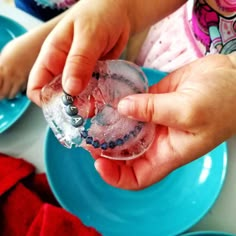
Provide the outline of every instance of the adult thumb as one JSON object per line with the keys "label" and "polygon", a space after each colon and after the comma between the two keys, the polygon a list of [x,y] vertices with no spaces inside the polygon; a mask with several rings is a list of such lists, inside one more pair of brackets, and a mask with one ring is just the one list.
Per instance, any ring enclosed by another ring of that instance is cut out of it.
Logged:
{"label": "adult thumb", "polygon": [[176,92],[170,92],[172,93],[152,94],[140,94],[130,95],[122,99],[118,104],[118,112],[123,115],[127,116],[132,119],[147,122],[154,122],[152,123],[173,127],[181,127],[184,123],[184,108],[187,107],[183,105],[185,102],[182,96]]}

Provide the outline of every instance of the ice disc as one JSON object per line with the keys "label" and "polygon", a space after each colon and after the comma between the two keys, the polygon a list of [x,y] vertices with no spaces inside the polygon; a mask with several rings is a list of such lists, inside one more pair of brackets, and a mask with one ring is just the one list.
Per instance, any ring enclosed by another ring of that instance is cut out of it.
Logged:
{"label": "ice disc", "polygon": [[139,67],[132,63],[121,60],[109,60],[105,61],[98,61],[88,85],[84,91],[73,97],[63,91],[61,81],[60,75],[42,89],[41,94],[42,107],[44,115],[50,127],[61,144],[68,148],[78,147],[80,146],[92,152],[94,151],[104,157],[119,160],[129,160],[140,156],[150,147],[155,135],[155,125],[150,123],[146,123],[130,119],[119,114],[117,110],[118,102],[123,98],[131,94],[144,93],[148,93],[148,82],[146,76]]}

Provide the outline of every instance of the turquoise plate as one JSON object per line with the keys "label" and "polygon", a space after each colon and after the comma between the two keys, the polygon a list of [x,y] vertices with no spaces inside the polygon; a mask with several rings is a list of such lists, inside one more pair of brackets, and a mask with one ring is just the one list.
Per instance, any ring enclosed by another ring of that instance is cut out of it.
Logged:
{"label": "turquoise plate", "polygon": [[[94,227],[104,236],[158,236],[156,235],[171,236],[176,235],[188,229],[200,220],[208,211],[212,206],[220,192],[225,178],[227,163],[227,148],[226,143],[223,143],[213,150],[199,159],[189,164],[174,171],[160,182],[152,186],[140,191],[130,191],[118,189],[106,184],[95,170],[94,165],[94,161],[88,152],[81,148],[73,149],[68,149],[62,146],[57,140],[49,128],[46,135],[44,150],[46,171],[50,186],[61,206],[80,218],[86,225]],[[144,69],[151,83],[159,80],[166,74],[148,69]]]}
{"label": "turquoise plate", "polygon": [[[25,95],[21,94],[20,94],[15,98],[10,100],[4,99],[5,100],[0,100],[0,134],[2,133],[15,123],[23,114],[30,104],[30,102]],[[21,26],[21,25],[10,19],[6,17],[0,15],[0,51],[1,51],[5,44],[15,38],[25,33],[26,29]]]}

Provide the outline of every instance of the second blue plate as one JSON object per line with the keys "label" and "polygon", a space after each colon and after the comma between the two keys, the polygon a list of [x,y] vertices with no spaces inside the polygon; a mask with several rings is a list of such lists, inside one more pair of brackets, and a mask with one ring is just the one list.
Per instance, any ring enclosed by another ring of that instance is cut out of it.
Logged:
{"label": "second blue plate", "polygon": [[[19,94],[15,99],[7,100],[9,99],[0,100],[0,134],[2,133],[15,123],[23,114],[29,106],[30,102],[26,96],[22,94]],[[9,41],[10,41],[26,32],[26,29],[22,26],[9,18],[0,15],[0,53],[2,49]]]}

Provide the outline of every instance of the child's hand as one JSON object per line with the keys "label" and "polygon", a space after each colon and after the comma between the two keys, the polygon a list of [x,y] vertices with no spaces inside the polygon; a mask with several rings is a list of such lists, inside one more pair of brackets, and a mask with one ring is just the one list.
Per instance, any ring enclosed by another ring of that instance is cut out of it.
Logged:
{"label": "child's hand", "polygon": [[110,58],[108,59],[118,58],[122,52],[128,40],[130,32],[130,24],[127,10],[122,1],[109,1],[110,5],[104,4],[108,1],[91,1],[88,0],[80,2],[72,8],[64,18],[54,29],[44,43],[40,54],[31,72],[28,90],[29,97],[40,106],[39,96],[41,88],[53,79],[57,75],[63,72],[63,76],[62,80],[64,90],[71,95],[77,95],[82,89],[86,87],[98,58],[103,59]]}
{"label": "child's hand", "polygon": [[14,98],[16,94],[22,91],[26,90],[26,86],[27,84],[30,71],[36,59],[41,47],[43,42],[47,36],[58,22],[63,17],[65,13],[64,13],[41,25],[19,37],[9,42],[4,48],[0,54],[0,99],[7,98]]}
{"label": "child's hand", "polygon": [[28,46],[23,44],[21,38],[17,38],[7,44],[0,54],[0,99],[8,98],[11,99],[15,97],[19,92],[26,90],[27,79],[30,69],[27,65],[31,60],[31,56],[29,57],[25,56],[26,48],[28,49]]}
{"label": "child's hand", "polygon": [[105,181],[114,186],[127,189],[141,189],[158,181],[175,169],[205,154],[225,140],[236,133],[236,53],[228,56],[219,55],[209,56],[198,60],[170,74],[160,82],[151,88],[150,94],[142,94],[129,96],[120,102],[118,108],[119,112],[138,120],[156,123],[156,137],[151,147],[142,157],[129,161],[113,161],[96,156],[95,167]]}
{"label": "child's hand", "polygon": [[53,30],[45,41],[37,60],[30,74],[27,92],[29,98],[40,106],[40,90],[57,75],[62,73],[62,82],[64,90],[71,95],[76,95],[82,91],[86,86],[90,78],[96,63],[98,59],[116,59],[120,56],[126,45],[130,35],[141,31],[155,22],[173,11],[186,1],[184,0],[171,0],[164,4],[159,1],[153,0],[121,0],[117,1],[109,0],[87,0],[79,2],[72,7],[61,21]]}

